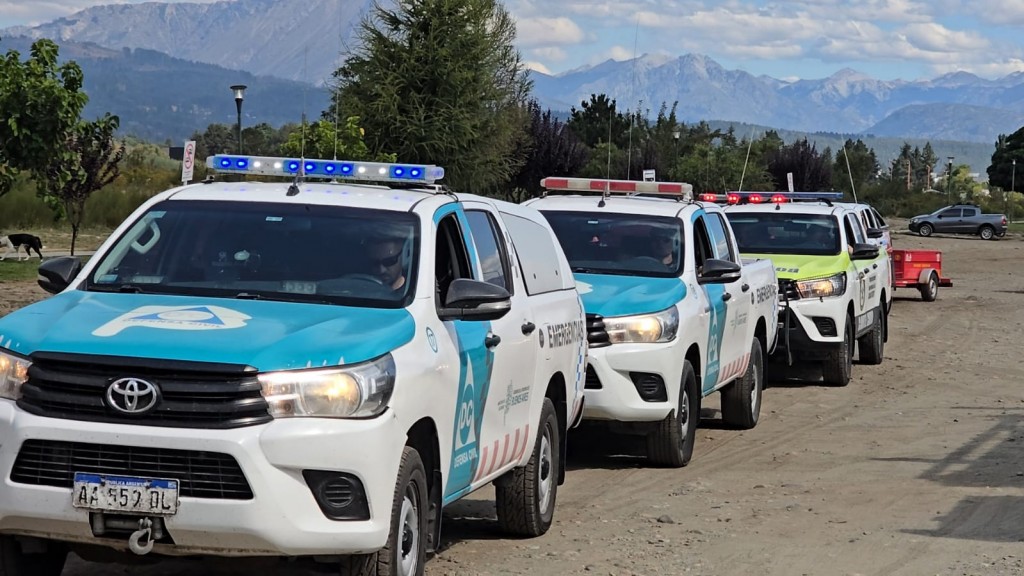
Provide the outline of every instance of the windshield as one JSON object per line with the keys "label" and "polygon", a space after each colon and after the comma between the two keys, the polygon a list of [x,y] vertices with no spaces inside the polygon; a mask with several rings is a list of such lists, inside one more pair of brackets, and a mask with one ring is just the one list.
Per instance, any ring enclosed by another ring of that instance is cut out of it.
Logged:
{"label": "windshield", "polygon": [[171,201],[157,203],[129,228],[102,257],[87,282],[86,290],[261,299],[389,308],[403,307],[411,296],[419,233],[417,218],[410,213],[331,206],[247,202]]}
{"label": "windshield", "polygon": [[574,272],[623,275],[667,277],[678,277],[682,272],[683,236],[681,223],[677,218],[598,212],[542,211],[551,225]]}
{"label": "windshield", "polygon": [[840,234],[836,218],[830,215],[819,215],[783,213],[731,212],[726,213],[734,232],[741,253],[758,254],[819,255],[835,255],[840,253]]}

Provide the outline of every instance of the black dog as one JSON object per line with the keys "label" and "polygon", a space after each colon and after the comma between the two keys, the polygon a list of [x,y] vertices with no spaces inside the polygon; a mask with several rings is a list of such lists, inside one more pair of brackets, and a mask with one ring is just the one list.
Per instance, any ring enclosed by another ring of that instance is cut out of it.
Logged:
{"label": "black dog", "polygon": [[2,260],[12,253],[16,255],[20,253],[20,248],[24,246],[26,254],[25,260],[31,257],[31,251],[34,250],[41,260],[42,259],[41,250],[43,246],[40,238],[30,234],[19,233],[4,236],[0,236],[0,247],[6,247],[7,251],[0,258]]}

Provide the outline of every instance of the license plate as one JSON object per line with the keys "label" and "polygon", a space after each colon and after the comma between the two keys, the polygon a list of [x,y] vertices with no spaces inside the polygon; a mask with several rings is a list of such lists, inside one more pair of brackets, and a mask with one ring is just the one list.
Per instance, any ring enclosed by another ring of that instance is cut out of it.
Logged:
{"label": "license plate", "polygon": [[115,476],[80,473],[76,473],[73,482],[73,507],[114,512],[137,513],[156,515],[172,515],[177,512],[179,482],[174,480]]}

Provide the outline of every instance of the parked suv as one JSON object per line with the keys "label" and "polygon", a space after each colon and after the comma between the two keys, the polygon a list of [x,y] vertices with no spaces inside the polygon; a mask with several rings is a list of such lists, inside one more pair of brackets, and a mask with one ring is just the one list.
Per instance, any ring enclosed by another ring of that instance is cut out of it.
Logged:
{"label": "parked suv", "polygon": [[[423,574],[425,553],[439,546],[442,507],[495,483],[498,524],[508,533],[537,537],[550,527],[564,470],[565,436],[581,412],[586,356],[584,311],[567,261],[547,221],[536,210],[471,194],[452,194],[433,182],[444,173],[434,166],[242,156],[214,156],[207,163],[219,172],[293,180],[200,183],[171,189],[144,203],[117,228],[87,263],[68,257],[51,259],[40,265],[40,286],[56,295],[0,318],[0,465],[6,478],[0,494],[0,575],[57,576],[70,549],[88,559],[112,549],[142,555],[306,556],[339,565],[342,574]],[[313,178],[341,180],[333,183],[305,182]]]}
{"label": "parked suv", "polygon": [[1007,217],[1002,214],[983,214],[980,208],[973,204],[956,204],[941,208],[929,214],[914,216],[909,223],[909,230],[925,237],[930,236],[933,232],[977,235],[986,240],[1004,236],[1007,230]]}

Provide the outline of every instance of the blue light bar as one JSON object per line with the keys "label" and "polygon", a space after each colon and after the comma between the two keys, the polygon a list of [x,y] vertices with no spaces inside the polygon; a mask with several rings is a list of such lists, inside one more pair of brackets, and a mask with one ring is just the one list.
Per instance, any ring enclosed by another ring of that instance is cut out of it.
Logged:
{"label": "blue light bar", "polygon": [[228,173],[288,177],[300,175],[306,178],[357,180],[371,182],[398,182],[431,184],[444,177],[444,169],[440,166],[398,163],[369,162],[345,160],[307,159],[296,158],[236,155],[222,154],[208,157],[206,163],[208,167],[219,173]]}

